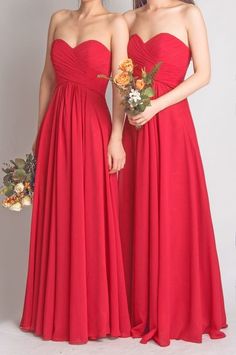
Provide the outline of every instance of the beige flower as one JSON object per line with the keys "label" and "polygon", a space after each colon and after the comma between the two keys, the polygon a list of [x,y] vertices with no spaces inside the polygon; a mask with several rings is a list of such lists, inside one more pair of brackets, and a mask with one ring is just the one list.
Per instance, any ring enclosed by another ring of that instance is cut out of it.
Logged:
{"label": "beige flower", "polygon": [[16,184],[15,188],[14,189],[15,192],[17,193],[21,193],[24,189],[24,184],[20,182],[21,183]]}
{"label": "beige flower", "polygon": [[128,72],[123,72],[116,74],[114,78],[114,82],[119,86],[125,86],[129,84],[130,82],[130,76]]}
{"label": "beige flower", "polygon": [[137,81],[136,79],[135,87],[136,85],[136,89],[141,90],[145,87],[145,83],[143,79],[138,79]]}
{"label": "beige flower", "polygon": [[24,196],[21,201],[22,205],[25,206],[30,206],[31,204],[31,200],[30,196]]}
{"label": "beige flower", "polygon": [[142,77],[145,78],[146,78],[147,74],[146,69],[144,68],[141,69],[142,73]]}
{"label": "beige flower", "polygon": [[21,211],[22,207],[21,203],[19,202],[17,202],[15,203],[9,207],[10,210],[15,211]]}
{"label": "beige flower", "polygon": [[125,72],[129,72],[132,73],[134,68],[134,66],[132,61],[133,60],[129,58],[125,60],[121,63],[120,62],[119,69]]}

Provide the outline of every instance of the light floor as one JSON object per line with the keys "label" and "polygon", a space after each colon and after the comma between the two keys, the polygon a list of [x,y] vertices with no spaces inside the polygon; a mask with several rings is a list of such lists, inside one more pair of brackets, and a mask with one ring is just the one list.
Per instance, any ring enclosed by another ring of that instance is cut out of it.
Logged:
{"label": "light floor", "polygon": [[216,340],[212,340],[206,335],[204,335],[202,344],[195,344],[182,341],[173,341],[169,347],[162,348],[152,341],[145,345],[139,343],[138,339],[125,338],[123,339],[104,339],[97,341],[90,341],[84,345],[71,345],[66,342],[61,342],[45,341],[31,333],[24,332],[18,328],[17,321],[5,321],[0,323],[0,355],[70,355],[79,354],[90,355],[94,354],[105,355],[142,355],[155,354],[176,355],[180,354],[183,355],[187,354],[194,355],[236,355],[236,320],[234,316],[234,319],[228,320],[229,327],[225,330],[227,337],[223,339]]}

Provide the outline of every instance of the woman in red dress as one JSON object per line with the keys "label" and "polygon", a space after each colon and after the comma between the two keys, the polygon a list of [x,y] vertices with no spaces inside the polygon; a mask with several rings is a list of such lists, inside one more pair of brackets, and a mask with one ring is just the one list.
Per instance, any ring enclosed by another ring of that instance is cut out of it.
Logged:
{"label": "woman in red dress", "polygon": [[[144,66],[149,71],[157,62],[162,62],[160,69],[155,78],[154,85],[156,95],[151,104],[143,113],[126,120],[124,135],[124,145],[126,152],[126,167],[121,171],[119,180],[120,198],[120,222],[126,277],[131,315],[132,336],[142,338],[141,342],[145,343],[151,338],[163,347],[169,345],[171,339],[181,339],[194,342],[201,342],[203,333],[208,333],[211,338],[221,338],[226,335],[220,329],[227,327],[219,266],[203,168],[196,135],[187,99],[190,94],[208,83],[210,76],[210,63],[207,36],[203,18],[200,11],[191,1],[161,0],[135,1],[136,9],[125,14],[130,31],[128,53],[136,65],[137,75]],[[184,81],[191,57],[193,61],[194,74]]]}
{"label": "woman in red dress", "polygon": [[128,29],[123,16],[109,13],[102,5],[100,0],[82,0],[80,9],[76,11],[60,11],[52,16],[49,30],[46,62],[41,81],[39,113],[39,129],[33,149],[37,159],[34,199],[32,214],[28,271],[24,308],[20,324],[22,330],[33,332],[46,340],[56,340],[79,344],[108,335],[125,337],[130,335],[130,327],[119,231],[117,173],[125,164],[125,155],[122,144],[122,134],[124,114],[121,109],[119,92],[114,88],[113,125],[105,99],[107,81],[97,78],[98,74],[110,74],[127,55]]}

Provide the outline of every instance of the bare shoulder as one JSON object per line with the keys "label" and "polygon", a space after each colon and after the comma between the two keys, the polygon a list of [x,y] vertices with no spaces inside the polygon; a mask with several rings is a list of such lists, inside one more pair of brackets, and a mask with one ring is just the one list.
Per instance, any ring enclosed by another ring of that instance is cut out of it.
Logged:
{"label": "bare shoulder", "polygon": [[182,12],[182,13],[184,17],[188,22],[193,20],[194,21],[198,20],[202,18],[202,13],[200,9],[197,5],[189,4],[187,4],[183,7]]}
{"label": "bare shoulder", "polygon": [[117,30],[127,29],[127,24],[125,20],[123,15],[119,13],[112,13],[111,16],[111,23],[112,29],[116,31]]}
{"label": "bare shoulder", "polygon": [[128,25],[129,29],[130,28],[136,19],[137,13],[139,10],[137,9],[135,10],[131,10],[124,13],[123,16],[125,20]]}
{"label": "bare shoulder", "polygon": [[62,21],[66,20],[67,19],[72,15],[72,11],[71,10],[63,9],[64,10],[60,10],[56,12],[51,15],[51,24],[56,25]]}
{"label": "bare shoulder", "polygon": [[125,11],[127,12],[123,13],[124,18],[129,21],[131,21],[135,19],[136,18],[137,10],[128,10],[130,11]]}

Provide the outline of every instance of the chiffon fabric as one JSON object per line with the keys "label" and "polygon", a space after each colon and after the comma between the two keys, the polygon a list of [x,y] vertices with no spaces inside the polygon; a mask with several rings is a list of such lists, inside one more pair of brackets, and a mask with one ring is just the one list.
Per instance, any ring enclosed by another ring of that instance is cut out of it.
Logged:
{"label": "chiffon fabric", "polygon": [[[207,332],[213,340],[226,336],[220,329],[227,326],[219,265],[204,173],[196,134],[187,99],[186,99],[161,111],[146,124],[138,130],[126,120],[124,132],[124,142],[127,158],[126,166],[120,174],[119,182],[120,204],[120,223],[125,270],[131,318],[132,337],[141,337],[142,344],[153,338],[162,347],[170,344],[171,339],[180,339],[198,343],[202,341],[202,335]],[[191,49],[176,37],[168,33],[159,33],[145,43],[137,33],[130,37],[128,51],[136,66],[136,75],[140,74],[141,67],[151,70],[156,63],[162,62],[159,72],[155,76],[154,86],[157,98],[170,91],[183,81],[191,58]]]}
{"label": "chiffon fabric", "polygon": [[105,99],[106,80],[97,78],[97,74],[110,75],[111,65],[111,52],[100,42],[93,40],[86,41],[73,48],[61,39],[55,39],[52,45],[51,56],[56,74],[57,84],[38,134],[36,148],[37,165],[31,227],[28,271],[24,305],[20,326],[22,330],[33,332],[46,340],[65,341],[74,344],[86,343],[90,339],[95,339],[110,335],[116,337],[125,337],[130,335],[130,325],[120,240],[118,214],[118,193],[117,176],[108,172],[107,147],[111,131],[111,119]]}

